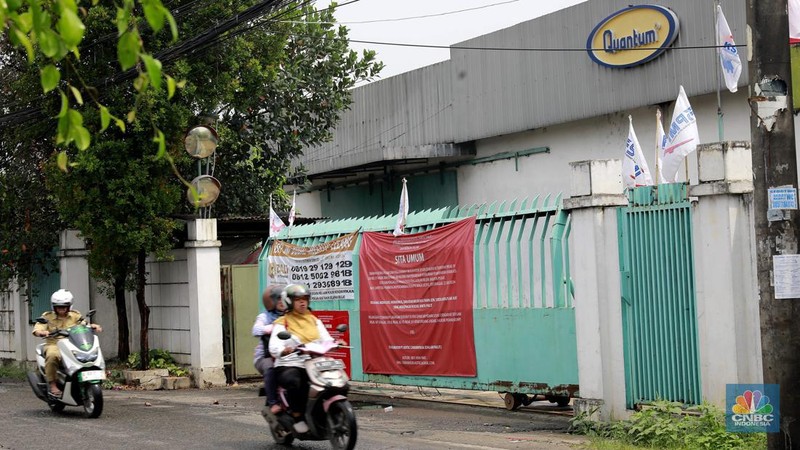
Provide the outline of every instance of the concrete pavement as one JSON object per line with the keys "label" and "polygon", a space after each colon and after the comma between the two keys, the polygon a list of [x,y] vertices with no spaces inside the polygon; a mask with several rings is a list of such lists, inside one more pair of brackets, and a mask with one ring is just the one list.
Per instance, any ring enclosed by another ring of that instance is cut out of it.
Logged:
{"label": "concrete pavement", "polygon": [[[391,404],[391,399],[401,399],[458,404],[499,409],[506,409],[504,394],[492,391],[461,390],[456,389],[395,385],[371,382],[350,381],[351,393],[366,396],[383,398],[387,400],[381,403]],[[573,413],[571,404],[563,407],[545,400],[539,395],[539,401],[535,401],[526,406],[521,406],[518,410],[542,413],[553,414],[572,417]],[[240,384],[244,386],[252,385],[256,389],[260,386],[258,380],[246,380]]]}
{"label": "concrete pavement", "polygon": [[[379,383],[351,381],[351,390],[358,394],[384,397],[388,399],[400,398],[405,399],[460,404],[484,407],[506,409],[504,395],[493,391],[480,391],[425,387],[392,385]],[[519,410],[561,415],[572,416],[573,412],[571,405],[560,407],[555,404],[545,400],[531,402],[529,406],[521,406]]]}

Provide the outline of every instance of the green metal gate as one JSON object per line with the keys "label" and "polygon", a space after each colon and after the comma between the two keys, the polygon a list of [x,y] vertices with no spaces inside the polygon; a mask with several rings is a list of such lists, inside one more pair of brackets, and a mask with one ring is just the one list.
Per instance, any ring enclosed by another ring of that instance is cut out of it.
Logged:
{"label": "green metal gate", "polygon": [[618,209],[620,267],[621,275],[622,317],[626,386],[627,408],[661,399],[697,405],[702,401],[700,382],[691,211],[686,184],[668,184],[666,185],[641,187],[629,192],[629,206]]}
{"label": "green metal gate", "polygon": [[[353,380],[408,385],[497,391],[525,394],[546,394],[562,399],[578,395],[577,347],[572,284],[569,269],[569,214],[561,208],[561,196],[548,197],[420,211],[409,213],[406,229],[408,233],[425,231],[472,216],[477,218],[475,238],[473,320],[478,373],[476,377],[434,377],[363,374],[360,346],[361,336],[359,315],[358,282],[356,278],[356,300],[315,301],[314,308],[318,310],[343,310],[349,312],[350,338],[356,344],[351,352],[351,371]],[[357,230],[387,232],[395,228],[396,214],[378,217],[343,219],[287,228],[269,241],[259,258],[259,282],[262,291],[267,284],[268,253],[274,238],[302,246],[316,245]],[[354,258],[354,272],[358,273],[358,254],[361,236],[360,232]]]}

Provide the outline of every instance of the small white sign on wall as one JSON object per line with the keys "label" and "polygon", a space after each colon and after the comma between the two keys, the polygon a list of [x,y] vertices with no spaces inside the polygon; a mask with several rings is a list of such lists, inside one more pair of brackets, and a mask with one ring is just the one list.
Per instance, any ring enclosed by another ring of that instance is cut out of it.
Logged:
{"label": "small white sign on wall", "polygon": [[800,255],[794,254],[790,255],[773,255],[773,269],[774,293],[775,299],[787,299],[800,298]]}

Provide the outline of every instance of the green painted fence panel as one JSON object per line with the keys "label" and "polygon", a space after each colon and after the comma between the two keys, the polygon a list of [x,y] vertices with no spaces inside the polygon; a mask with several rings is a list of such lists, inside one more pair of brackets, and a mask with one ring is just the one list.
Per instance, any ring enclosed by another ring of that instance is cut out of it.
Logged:
{"label": "green painted fence panel", "polygon": [[[569,214],[561,209],[561,196],[549,196],[539,199],[450,207],[411,212],[407,219],[406,232],[411,233],[425,231],[475,215],[477,219],[475,237],[473,318],[478,375],[474,377],[441,377],[395,376],[363,373],[360,346],[361,339],[357,276],[355,282],[356,300],[314,301],[315,310],[345,310],[350,312],[351,342],[357,343],[351,351],[351,372],[354,380],[434,387],[490,390],[531,394],[578,395],[577,347],[572,283],[569,269],[568,246],[570,228]],[[304,246],[325,242],[357,230],[359,235],[354,254],[354,272],[358,274],[361,234],[366,231],[389,232],[395,227],[396,214],[377,217],[346,218],[287,228],[269,241],[259,257],[259,284],[262,291],[266,285],[267,257],[272,241],[276,239]]]}
{"label": "green painted fence panel", "polygon": [[661,399],[691,404],[702,403],[700,379],[691,211],[685,184],[639,187],[629,193],[629,206],[618,209],[623,335],[626,382],[626,400],[628,408]]}

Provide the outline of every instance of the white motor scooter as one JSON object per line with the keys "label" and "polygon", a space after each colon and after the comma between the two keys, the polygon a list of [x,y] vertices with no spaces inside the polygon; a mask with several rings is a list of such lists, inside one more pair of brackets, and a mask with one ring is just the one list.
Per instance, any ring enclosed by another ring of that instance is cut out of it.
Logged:
{"label": "white motor scooter", "polygon": [[[36,346],[37,371],[28,372],[28,380],[35,395],[47,403],[53,412],[60,412],[67,406],[83,406],[85,415],[89,418],[96,418],[101,415],[103,408],[102,381],[106,379],[105,363],[98,339],[90,325],[79,324],[67,329],[58,329],[47,337],[62,336],[56,343],[61,355],[61,365],[57,374],[57,384],[63,393],[60,398],[51,394],[45,376],[45,342]],[[37,323],[49,323],[45,318],[37,318]],[[90,319],[96,311],[92,310],[85,316]]]}
{"label": "white motor scooter", "polygon": [[[311,358],[305,362],[305,369],[309,377],[309,394],[304,418],[309,428],[308,432],[300,434],[294,431],[293,426],[294,421],[287,412],[290,408],[286,399],[283,388],[279,387],[279,398],[284,409],[280,414],[273,414],[268,406],[261,411],[268,424],[274,440],[277,444],[289,446],[295,438],[302,440],[329,440],[334,450],[353,450],[357,439],[357,424],[353,408],[347,399],[349,388],[349,378],[345,371],[345,365],[341,360],[325,356],[327,352],[336,348],[351,348],[332,342],[321,344],[309,344],[297,346],[296,351],[309,354]],[[277,336],[284,340],[292,338],[288,332],[282,331]],[[347,330],[346,325],[341,325],[336,329],[342,333]]]}

